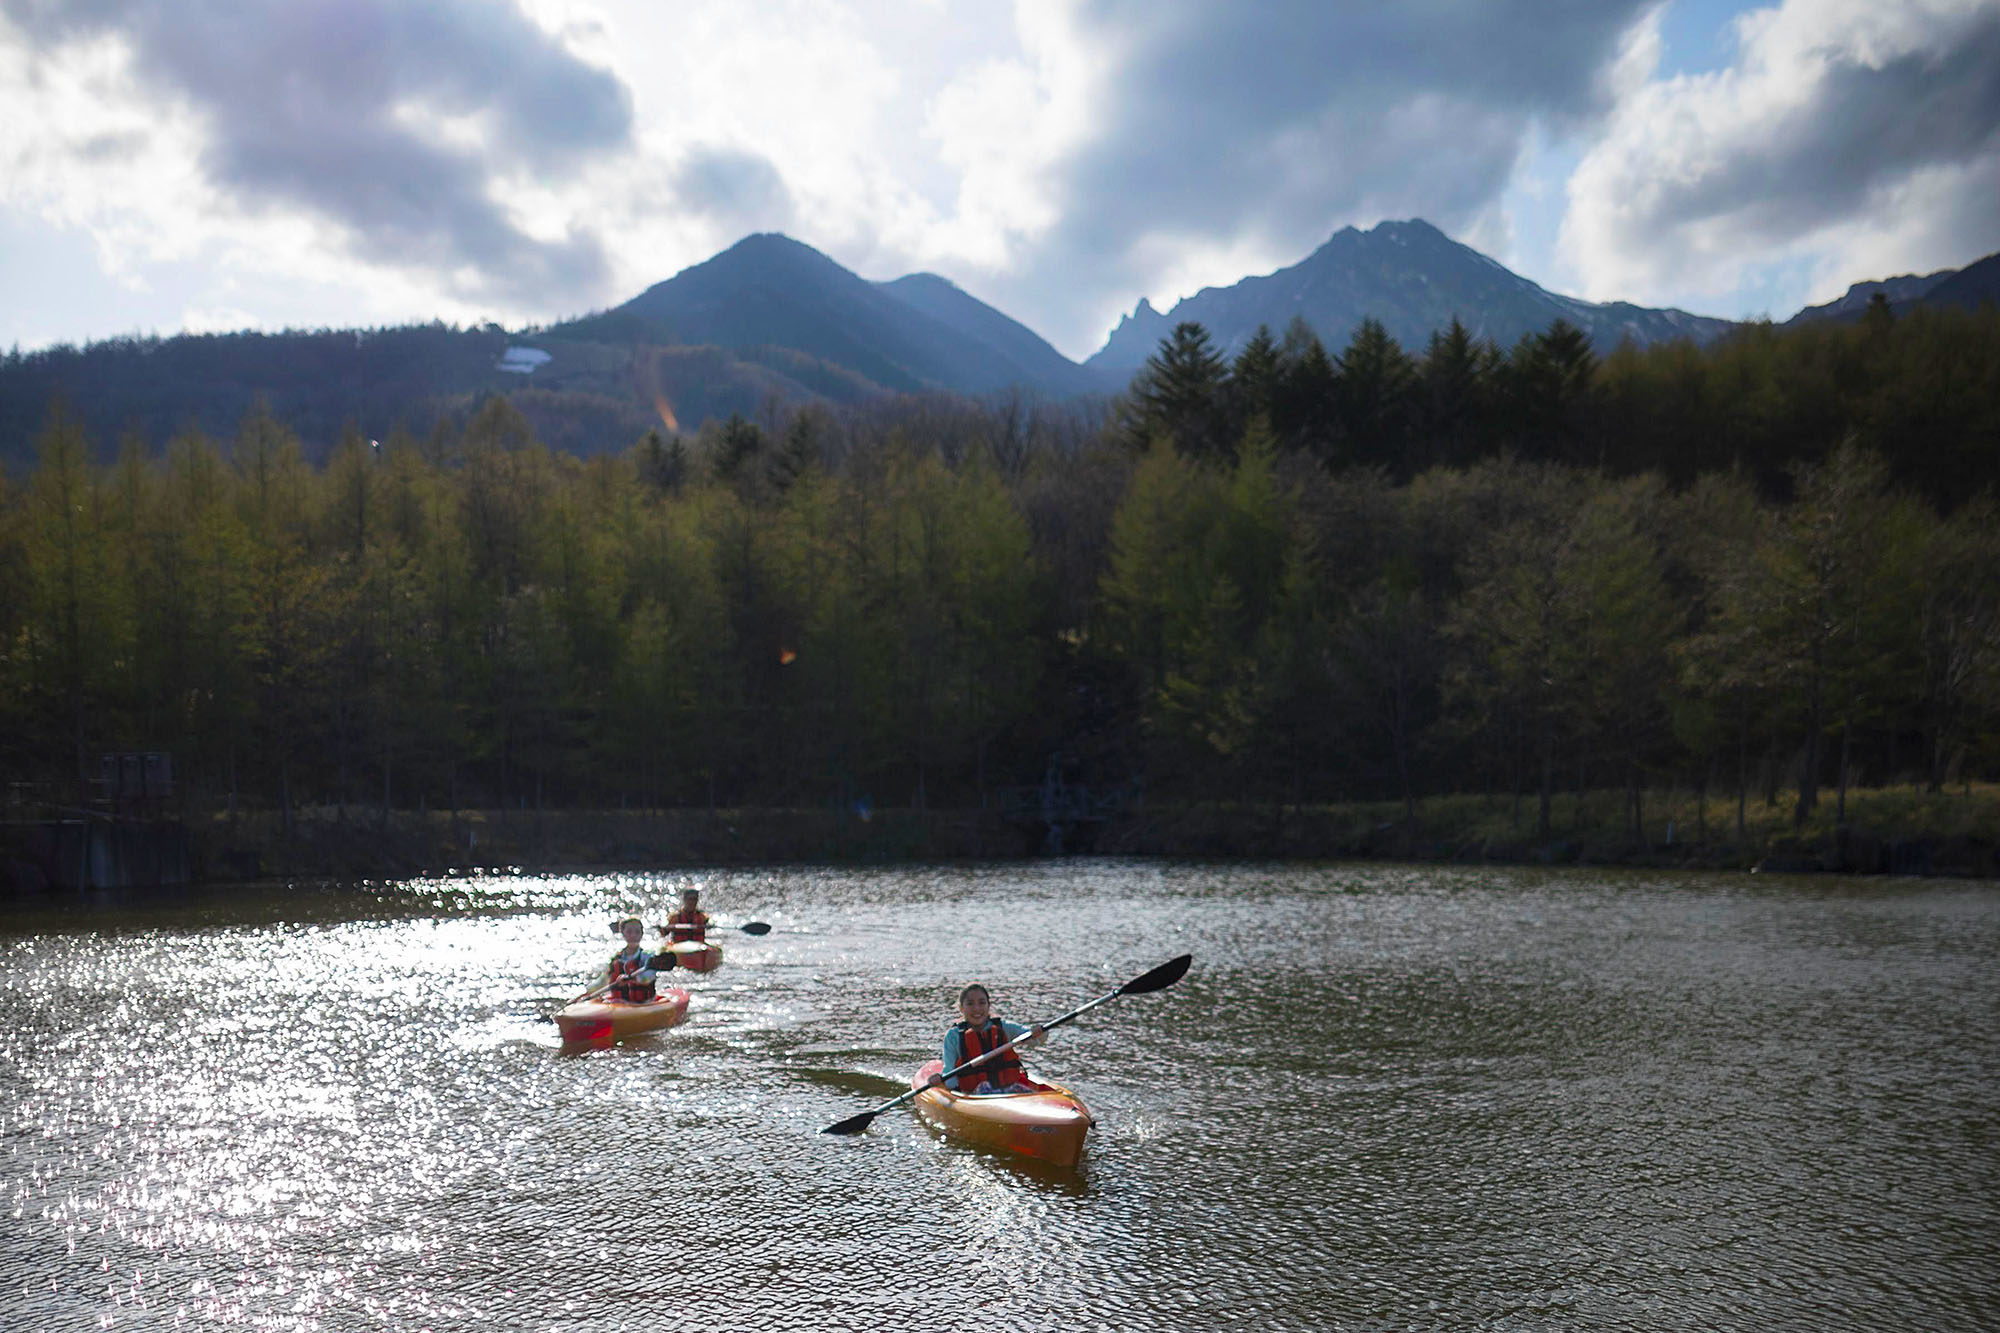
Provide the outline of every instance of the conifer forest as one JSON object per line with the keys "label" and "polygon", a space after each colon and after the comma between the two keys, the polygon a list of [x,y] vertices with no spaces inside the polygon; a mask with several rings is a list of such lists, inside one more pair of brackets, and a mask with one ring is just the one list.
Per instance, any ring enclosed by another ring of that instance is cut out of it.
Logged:
{"label": "conifer forest", "polygon": [[61,401],[35,430],[33,466],[0,478],[0,772],[47,805],[81,804],[101,752],[171,750],[186,811],[338,804],[388,808],[975,807],[1061,763],[1080,780],[1144,792],[1147,801],[1307,803],[1489,793],[1545,832],[1560,792],[1678,787],[1812,809],[1867,784],[1946,786],[2000,774],[2000,313],[1881,308],[1858,322],[1748,328],[1706,348],[1683,342],[1599,354],[1564,324],[1500,349],[1456,326],[1409,350],[1368,322],[1338,351],[1298,324],[1223,354],[1197,325],[1181,325],[1122,396],[1079,402],[917,396],[650,430],[623,452],[583,458],[548,448],[504,395],[449,420],[309,441],[260,406],[228,437],[91,439]]}

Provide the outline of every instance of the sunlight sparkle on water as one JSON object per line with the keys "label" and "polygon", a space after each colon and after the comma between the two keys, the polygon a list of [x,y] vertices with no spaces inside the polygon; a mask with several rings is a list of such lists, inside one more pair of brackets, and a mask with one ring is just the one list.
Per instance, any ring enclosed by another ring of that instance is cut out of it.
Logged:
{"label": "sunlight sparkle on water", "polygon": [[[2000,892],[1991,887],[1746,888],[1741,880],[1394,868],[1070,864],[558,877],[492,875],[39,917],[0,941],[0,1123],[8,1230],[0,1236],[0,1322],[46,1329],[606,1329],[642,1323],[668,1273],[698,1268],[705,1329],[764,1330],[777,1310],[812,1327],[870,1330],[925,1317],[957,1291],[939,1255],[978,1255],[998,1307],[1021,1326],[1176,1326],[1223,1311],[1273,1330],[1388,1323],[1421,1309],[1443,1327],[1511,1323],[1624,1330],[1782,1324],[1790,1290],[1825,1293],[1823,1328],[1981,1329],[2000,1278],[1982,1244],[2000,1229],[1991,1083],[2000,1037],[1967,1017],[2000,1008]],[[1050,1035],[1031,1068],[1081,1090],[1100,1119],[1081,1170],[1049,1174],[949,1142],[900,1108],[849,1140],[819,1129],[896,1095],[937,1044],[959,984],[984,979],[1007,1017],[1047,1019],[1185,950],[1197,966],[1168,992],[1124,999]],[[720,922],[771,921],[770,936],[726,935],[723,971],[684,979],[695,1000],[681,1028],[575,1056],[560,1054],[548,1015],[595,977],[615,944],[607,923],[628,909],[655,919],[690,885]]]}

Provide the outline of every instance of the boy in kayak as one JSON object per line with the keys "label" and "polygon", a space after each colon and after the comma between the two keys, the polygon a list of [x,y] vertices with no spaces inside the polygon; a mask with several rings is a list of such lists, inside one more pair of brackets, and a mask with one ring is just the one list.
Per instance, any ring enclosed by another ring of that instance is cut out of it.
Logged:
{"label": "boy in kayak", "polygon": [[607,998],[636,1003],[655,999],[655,980],[657,972],[669,970],[676,965],[676,958],[670,953],[653,954],[640,947],[644,925],[638,917],[630,917],[613,926],[623,937],[626,947],[614,956],[607,967],[606,981],[612,983]]}
{"label": "boy in kayak", "polygon": [[958,1006],[962,1021],[946,1031],[942,1051],[943,1069],[948,1071],[1012,1040],[1020,1039],[1017,1045],[963,1075],[947,1079],[934,1074],[928,1085],[978,1095],[1028,1091],[1040,1086],[1027,1077],[1015,1051],[1042,1038],[1045,1030],[1040,1024],[1031,1027],[992,1017],[990,995],[984,986],[976,983],[966,986],[959,996]]}
{"label": "boy in kayak", "polygon": [[689,887],[681,893],[681,907],[667,918],[663,933],[668,935],[670,943],[689,941],[705,941],[709,918],[699,908],[699,890]]}

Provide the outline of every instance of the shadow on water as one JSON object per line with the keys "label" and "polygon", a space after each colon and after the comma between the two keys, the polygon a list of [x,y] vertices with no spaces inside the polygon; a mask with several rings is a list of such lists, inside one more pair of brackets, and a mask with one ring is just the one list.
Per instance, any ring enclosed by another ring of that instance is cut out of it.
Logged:
{"label": "shadow on water", "polygon": [[1088,1149],[1082,1162],[1072,1167],[1057,1166],[1000,1150],[949,1141],[940,1131],[927,1127],[926,1132],[936,1143],[940,1156],[953,1161],[962,1161],[974,1167],[987,1179],[1001,1186],[1031,1190],[1046,1198],[1088,1199],[1097,1194],[1091,1183],[1091,1164]]}
{"label": "shadow on water", "polygon": [[[786,1076],[799,1079],[814,1086],[871,1100],[872,1104],[884,1103],[907,1089],[907,1082],[887,1075],[860,1068],[832,1067],[804,1067],[789,1065],[783,1070]],[[856,1059],[883,1058],[884,1052],[857,1053]],[[854,1111],[869,1109],[869,1105],[857,1106]]]}

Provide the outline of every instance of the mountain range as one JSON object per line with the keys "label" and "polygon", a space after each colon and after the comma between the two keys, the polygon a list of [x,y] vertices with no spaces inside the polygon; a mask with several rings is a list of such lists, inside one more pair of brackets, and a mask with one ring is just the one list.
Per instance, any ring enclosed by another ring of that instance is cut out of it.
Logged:
{"label": "mountain range", "polygon": [[1098,388],[1091,375],[1030,330],[936,275],[921,272],[885,283],[864,280],[809,246],[779,234],[756,234],[607,312],[556,326],[551,337],[660,346],[708,345],[738,351],[780,346],[852,372],[871,386],[902,393],[944,389],[977,394],[1021,384],[1064,397]]}
{"label": "mountain range", "polygon": [[1342,349],[1364,317],[1375,317],[1406,349],[1421,352],[1431,334],[1457,318],[1474,335],[1506,347],[1562,318],[1584,330],[1602,351],[1628,338],[1641,346],[1682,337],[1705,343],[1734,327],[1731,321],[1622,303],[1595,303],[1552,293],[1419,219],[1383,222],[1369,232],[1345,227],[1298,264],[1224,288],[1206,288],[1161,314],[1145,300],[1115,328],[1105,346],[1085,363],[1109,378],[1130,378],[1179,322],[1201,323],[1225,353],[1241,347],[1262,324],[1279,335],[1294,316],[1303,316],[1331,351]]}
{"label": "mountain range", "polygon": [[[1729,321],[1621,302],[1595,303],[1551,292],[1418,219],[1340,230],[1298,264],[1184,298],[1163,314],[1142,299],[1086,362],[1074,363],[1027,327],[933,273],[870,282],[803,243],[778,234],[755,234],[615,307],[538,330],[419,328],[132,339],[8,356],[0,365],[0,464],[25,464],[53,397],[63,397],[107,452],[116,432],[133,432],[156,447],[188,425],[225,438],[259,396],[318,454],[345,428],[381,437],[398,421],[421,431],[435,418],[463,418],[487,393],[506,392],[552,446],[582,453],[625,447],[654,424],[682,430],[735,411],[750,417],[804,402],[856,403],[885,394],[945,391],[978,396],[1013,387],[1053,400],[1122,390],[1178,322],[1199,321],[1226,354],[1264,325],[1277,333],[1301,316],[1335,353],[1371,315],[1413,353],[1453,318],[1504,347],[1560,318],[1582,328],[1603,352],[1625,339],[1643,345],[1679,337],[1705,343],[1737,327]],[[1974,305],[2000,297],[2000,254],[1959,270],[1857,283],[1839,300],[1799,312],[1793,320],[1858,318],[1878,292],[1899,309],[1916,304]]]}
{"label": "mountain range", "polygon": [[2000,254],[1988,256],[1960,270],[1943,270],[1927,275],[1906,275],[1883,280],[1854,283],[1843,296],[1832,302],[1804,308],[1786,322],[1792,325],[1822,319],[1859,319],[1877,294],[1882,295],[1894,313],[1902,313],[1919,305],[1944,306],[1973,309],[1984,303],[2000,303]]}

